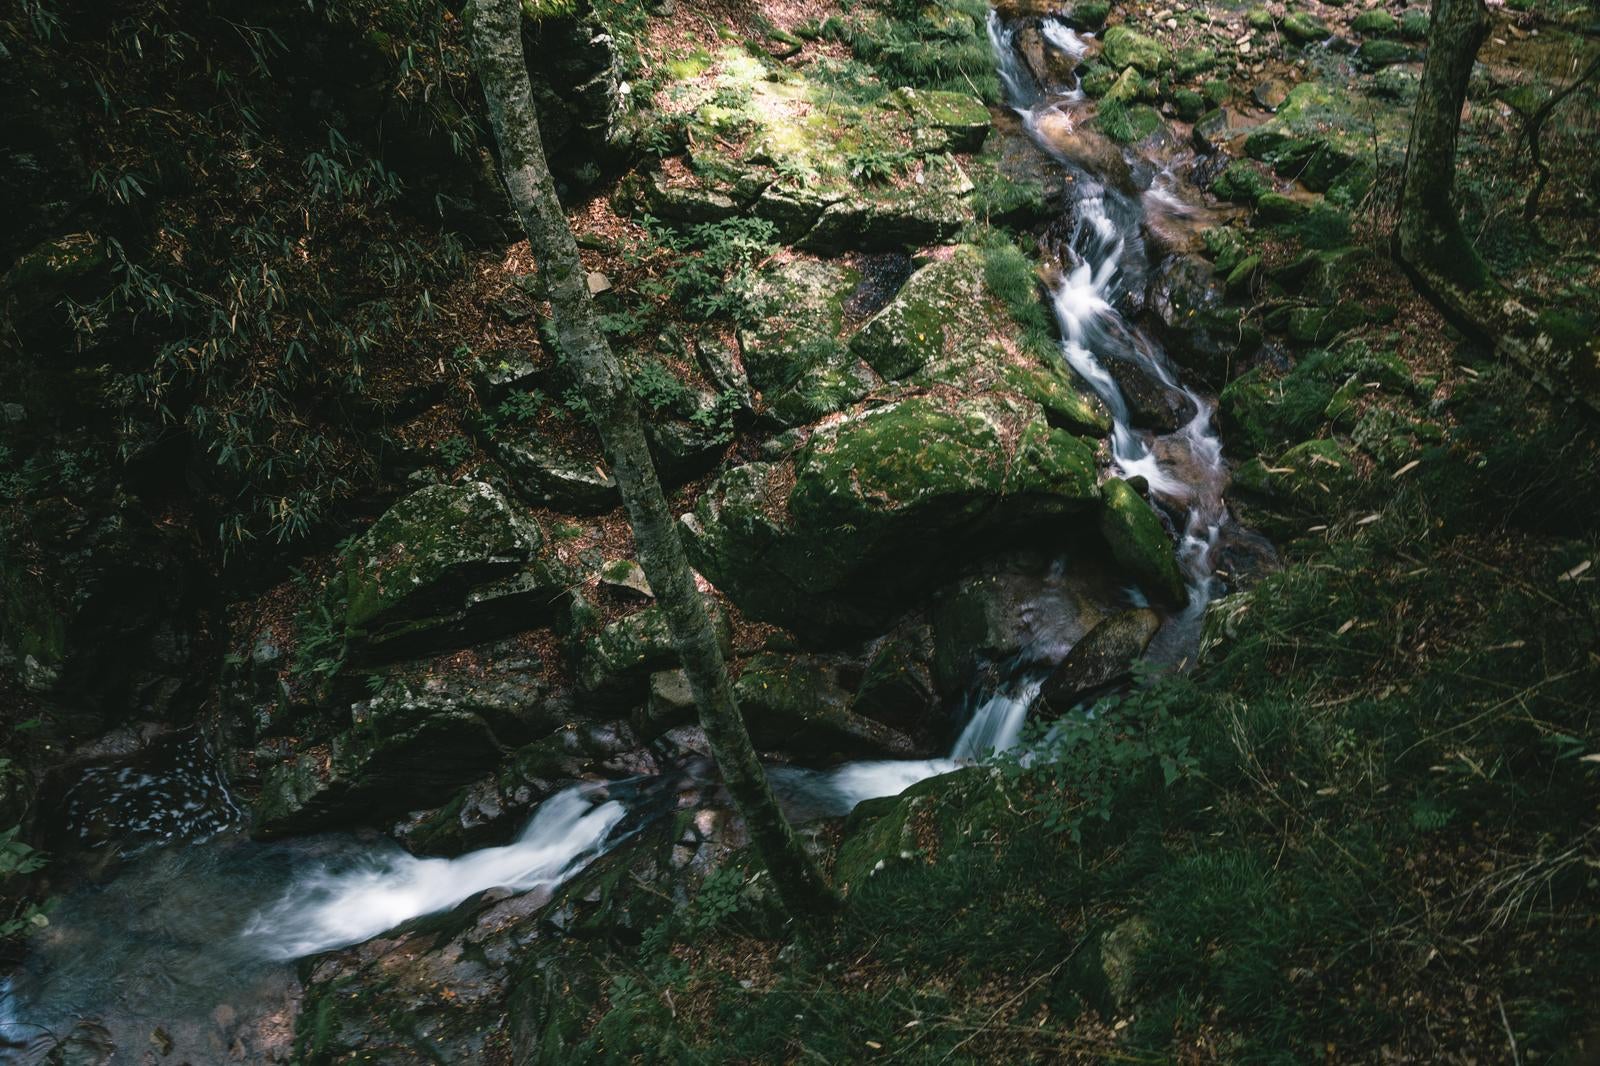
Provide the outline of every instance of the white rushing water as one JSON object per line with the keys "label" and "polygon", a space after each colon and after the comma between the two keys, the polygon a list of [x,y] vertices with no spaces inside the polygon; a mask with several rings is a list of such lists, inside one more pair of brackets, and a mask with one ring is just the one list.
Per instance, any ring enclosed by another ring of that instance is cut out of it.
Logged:
{"label": "white rushing water", "polygon": [[584,782],[556,794],[543,802],[520,837],[511,844],[477,850],[452,859],[417,857],[403,853],[366,860],[356,868],[339,871],[321,870],[298,878],[278,903],[252,917],[242,935],[255,942],[268,958],[294,959],[364,941],[417,917],[445,910],[484,890],[501,887],[517,891],[557,887],[617,843],[610,837],[627,810],[617,801],[594,802],[599,785]]}

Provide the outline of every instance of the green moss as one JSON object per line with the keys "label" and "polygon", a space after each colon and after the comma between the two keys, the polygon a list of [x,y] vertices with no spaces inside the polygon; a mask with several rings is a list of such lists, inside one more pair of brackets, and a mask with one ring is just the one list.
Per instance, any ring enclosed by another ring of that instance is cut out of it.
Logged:
{"label": "green moss", "polygon": [[1196,46],[1182,49],[1176,55],[1174,63],[1174,72],[1178,78],[1189,78],[1212,70],[1217,62],[1215,52],[1209,48]]}
{"label": "green moss", "polygon": [[1191,90],[1184,89],[1176,92],[1173,96],[1174,108],[1179,118],[1185,121],[1194,122],[1206,111],[1206,101],[1202,95]]}
{"label": "green moss", "polygon": [[1120,24],[1109,29],[1103,36],[1102,56],[1105,62],[1119,71],[1130,66],[1144,74],[1156,75],[1172,63],[1167,47],[1154,38],[1140,33],[1125,24]]}
{"label": "green moss", "polygon": [[1102,504],[1099,528],[1119,565],[1126,569],[1154,600],[1170,606],[1180,606],[1186,602],[1187,594],[1182,576],[1175,559],[1173,543],[1151,505],[1122,479],[1110,478],[1101,486]]}
{"label": "green moss", "polygon": [[1376,68],[1406,62],[1413,58],[1413,52],[1408,46],[1400,42],[1381,38],[1373,38],[1362,42],[1357,54],[1359,59],[1369,67]]}
{"label": "green moss", "polygon": [[1281,24],[1281,29],[1285,36],[1298,43],[1305,44],[1323,40],[1328,37],[1330,32],[1325,24],[1313,16],[1299,11],[1287,14]]}
{"label": "green moss", "polygon": [[1239,160],[1231,163],[1212,185],[1212,192],[1220,198],[1240,203],[1254,204],[1273,189],[1273,183],[1248,161]]}
{"label": "green moss", "polygon": [[1130,106],[1108,100],[1097,111],[1096,122],[1102,132],[1109,138],[1117,143],[1130,144],[1141,141],[1161,128],[1162,121],[1159,115],[1153,108],[1142,104]]}
{"label": "green moss", "polygon": [[486,483],[455,486],[430,486],[410,495],[390,509],[350,548],[344,572],[344,624],[352,637],[389,621],[398,620],[460,595],[468,585],[509,574],[531,560],[543,541],[537,523],[513,510],[510,504]]}
{"label": "green moss", "polygon": [[1350,22],[1350,28],[1356,32],[1366,36],[1391,36],[1399,32],[1400,23],[1389,11],[1381,9],[1374,9],[1359,13]]}

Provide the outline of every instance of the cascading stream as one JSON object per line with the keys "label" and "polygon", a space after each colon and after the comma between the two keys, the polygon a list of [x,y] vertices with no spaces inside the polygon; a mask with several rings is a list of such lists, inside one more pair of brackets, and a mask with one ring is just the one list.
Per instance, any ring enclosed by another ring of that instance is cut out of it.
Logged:
{"label": "cascading stream", "polygon": [[[614,786],[583,782],[544,801],[516,842],[448,859],[415,857],[390,844],[375,847],[343,838],[276,845],[170,848],[139,860],[123,893],[145,915],[177,914],[149,936],[129,938],[120,957],[104,952],[90,961],[68,941],[31,996],[0,982],[0,1059],[8,1041],[34,1063],[42,1017],[58,1022],[127,996],[103,970],[179,967],[204,946],[213,969],[195,975],[193,989],[248,977],[273,990],[262,966],[359,943],[418,917],[448,909],[486,889],[553,890],[631,834],[624,821],[637,804],[615,798]],[[1158,345],[1122,317],[1116,304],[1143,280],[1144,248],[1140,230],[1147,212],[1182,213],[1171,171],[1160,171],[1140,196],[1115,187],[1056,150],[1041,131],[1043,122],[1078,122],[1088,107],[1077,84],[1042,86],[1018,53],[1015,26],[991,11],[988,27],[1005,96],[1036,143],[1074,173],[1073,225],[1050,291],[1063,358],[1104,403],[1112,418],[1109,465],[1114,475],[1145,480],[1150,497],[1172,516],[1179,529],[1177,555],[1189,589],[1187,608],[1167,623],[1148,655],[1169,660],[1185,655],[1216,584],[1211,557],[1228,515],[1222,494],[1226,481],[1211,403],[1181,382]],[[777,790],[794,808],[818,815],[843,814],[864,800],[899,793],[914,783],[1015,746],[1041,683],[1035,668],[1023,663],[982,702],[945,759],[857,762],[823,772],[776,766],[770,771]],[[1163,436],[1137,428],[1118,380],[1106,366],[1110,358],[1131,362],[1164,388],[1185,397],[1195,412],[1186,424]],[[127,903],[90,897],[78,907],[80,928],[116,931]],[[1087,47],[1074,30],[1048,17],[1039,22],[1040,39],[1076,65]],[[204,893],[204,885],[233,886],[235,911],[172,901],[175,892]],[[132,1010],[157,1016],[158,1004],[139,1003]]]}

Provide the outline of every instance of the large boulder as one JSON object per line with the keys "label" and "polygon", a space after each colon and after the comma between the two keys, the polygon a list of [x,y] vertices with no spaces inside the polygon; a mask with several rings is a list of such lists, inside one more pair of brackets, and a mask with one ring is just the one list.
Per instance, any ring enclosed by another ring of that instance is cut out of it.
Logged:
{"label": "large boulder", "polygon": [[917,164],[914,178],[902,185],[862,186],[824,209],[813,227],[796,245],[801,249],[822,254],[835,254],[852,249],[879,251],[912,248],[953,239],[974,217],[969,197],[975,187],[961,166],[951,156],[931,156]]}
{"label": "large boulder", "polygon": [[349,549],[344,570],[329,589],[330,600],[343,602],[342,617],[350,657],[373,660],[423,654],[551,621],[568,583],[553,565],[538,558],[543,539],[539,526],[485,482],[425,487],[396,503]]}
{"label": "large boulder", "polygon": [[1103,38],[1102,60],[1119,70],[1131,67],[1145,74],[1157,74],[1172,61],[1166,46],[1153,38],[1142,34],[1125,25],[1119,25],[1108,29]]}
{"label": "large boulder", "polygon": [[917,270],[885,306],[862,324],[850,341],[850,349],[884,378],[923,386],[948,385],[969,394],[982,391],[1011,393],[1041,405],[1052,426],[1099,435],[1109,430],[1108,416],[1093,395],[1083,390],[1058,356],[1037,357],[1016,347],[1014,338],[1020,327],[987,282],[985,252],[974,246],[960,244]]}
{"label": "large boulder", "polygon": [[684,521],[693,563],[749,614],[824,638],[841,639],[878,630],[934,583],[950,562],[998,539],[1041,530],[1043,524],[1083,513],[1099,501],[1092,450],[1084,440],[1051,427],[1039,405],[1009,396],[959,396],[943,390],[856,413],[817,430],[793,456],[773,462],[748,464],[723,474]]}
{"label": "large boulder", "polygon": [[495,766],[514,743],[557,725],[571,710],[563,696],[532,671],[474,681],[457,676],[420,676],[391,683],[395,691],[352,704],[346,726],[326,742],[267,769],[255,808],[255,833],[267,837],[359,824],[376,826],[404,813],[436,805]]}

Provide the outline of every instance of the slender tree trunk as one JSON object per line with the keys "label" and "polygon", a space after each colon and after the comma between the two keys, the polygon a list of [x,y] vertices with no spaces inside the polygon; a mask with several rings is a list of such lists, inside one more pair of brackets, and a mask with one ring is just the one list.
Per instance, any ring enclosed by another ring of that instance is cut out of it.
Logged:
{"label": "slender tree trunk", "polygon": [[638,405],[597,322],[576,244],[558,200],[542,146],[522,42],[519,0],[476,0],[472,22],[472,47],[500,152],[502,176],[531,245],[552,310],[558,344],[572,362],[619,487],[642,567],[663,610],[693,692],[701,723],[729,791],[785,907],[794,915],[817,914],[838,901],[782,814],[738,710],[717,636],[698,590],[650,456]]}
{"label": "slender tree trunk", "polygon": [[1412,267],[1435,273],[1468,290],[1478,289],[1491,280],[1487,269],[1462,232],[1453,197],[1458,129],[1473,65],[1488,28],[1488,12],[1482,0],[1435,0],[1428,40],[1428,50],[1412,124],[1401,196],[1397,244],[1400,257]]}

